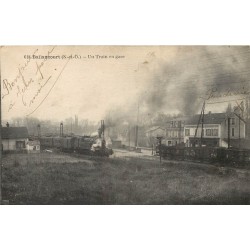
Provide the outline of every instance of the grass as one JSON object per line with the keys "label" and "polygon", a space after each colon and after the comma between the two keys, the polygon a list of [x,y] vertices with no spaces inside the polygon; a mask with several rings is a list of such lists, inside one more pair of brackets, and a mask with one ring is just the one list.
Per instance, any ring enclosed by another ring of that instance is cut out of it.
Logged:
{"label": "grass", "polygon": [[78,157],[60,154],[41,153],[29,155],[20,154],[16,155],[6,155],[3,159],[3,200],[9,200],[9,204],[250,204],[250,187],[249,183],[250,177],[249,170],[234,170],[217,167],[216,166],[182,162],[164,162],[161,164],[157,161],[139,158],[124,158]]}

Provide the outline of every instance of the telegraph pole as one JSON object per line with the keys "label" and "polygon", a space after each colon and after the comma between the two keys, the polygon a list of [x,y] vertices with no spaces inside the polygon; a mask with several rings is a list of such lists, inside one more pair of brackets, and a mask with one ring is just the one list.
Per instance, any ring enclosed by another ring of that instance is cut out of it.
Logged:
{"label": "telegraph pole", "polygon": [[72,130],[73,123],[72,125],[72,122],[73,118],[71,116],[71,136],[73,131]]}
{"label": "telegraph pole", "polygon": [[231,120],[229,116],[228,118],[228,150],[230,147],[230,120]]}
{"label": "telegraph pole", "polygon": [[157,137],[156,137],[158,141],[159,145],[159,149],[160,163],[162,162],[162,138],[163,137],[159,136]]}
{"label": "telegraph pole", "polygon": [[138,103],[137,116],[137,120],[135,130],[135,146],[137,149],[138,145],[138,130],[139,116],[139,101]]}
{"label": "telegraph pole", "polygon": [[241,130],[240,126],[241,124],[242,121],[245,125],[246,127],[247,123],[246,120],[245,120],[241,117],[243,117],[243,113],[241,116],[240,114],[238,115],[237,113],[233,113],[239,118],[239,149],[241,146],[241,140],[240,142],[241,138],[240,136]]}
{"label": "telegraph pole", "polygon": [[[204,100],[204,102],[201,110],[201,114],[200,114],[199,118],[195,132],[194,139],[193,147],[195,147],[195,139],[197,135],[200,122],[201,120],[202,126],[202,131],[203,131],[204,116],[205,102]],[[201,133],[201,141],[202,139],[202,132]],[[200,144],[202,143],[200,140]]]}
{"label": "telegraph pole", "polygon": [[201,135],[200,146],[202,147],[203,134],[204,120],[204,115],[205,105],[205,101],[204,101],[202,113],[201,124],[202,122]]}
{"label": "telegraph pole", "polygon": [[[241,126],[241,121],[239,116],[239,150],[241,148],[241,136],[240,137],[241,129],[240,129],[240,126]],[[240,116],[240,115],[239,115]]]}
{"label": "telegraph pole", "polygon": [[104,135],[105,132],[105,129],[104,120],[101,120],[101,128],[103,139],[104,141],[105,137],[105,133]]}
{"label": "telegraph pole", "polygon": [[130,127],[130,123],[128,129],[128,133],[129,139],[128,137],[129,141],[129,152],[130,150],[131,145],[130,144],[131,136],[130,132],[131,134],[130,129],[131,131]]}

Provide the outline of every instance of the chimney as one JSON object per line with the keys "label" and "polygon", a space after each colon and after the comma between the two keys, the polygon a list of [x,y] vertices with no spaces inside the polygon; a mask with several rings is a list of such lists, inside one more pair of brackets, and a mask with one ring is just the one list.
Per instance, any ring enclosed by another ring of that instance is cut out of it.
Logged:
{"label": "chimney", "polygon": [[40,124],[37,125],[38,137],[41,137],[41,128]]}
{"label": "chimney", "polygon": [[61,122],[60,125],[60,137],[63,137],[63,122]]}

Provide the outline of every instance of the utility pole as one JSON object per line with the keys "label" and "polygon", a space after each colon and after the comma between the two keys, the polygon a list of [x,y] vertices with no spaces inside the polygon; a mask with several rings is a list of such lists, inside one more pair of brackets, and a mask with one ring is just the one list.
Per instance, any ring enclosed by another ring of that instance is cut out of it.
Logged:
{"label": "utility pole", "polygon": [[[241,125],[241,121],[239,116],[239,150],[241,147],[241,136],[240,135],[241,131],[240,127]],[[240,117],[240,114],[239,115]]]}
{"label": "utility pole", "polygon": [[159,145],[159,149],[160,163],[162,162],[162,138],[163,137],[159,136],[157,137],[156,137],[158,141]]}
{"label": "utility pole", "polygon": [[137,120],[135,130],[135,146],[137,149],[138,145],[138,130],[139,116],[139,103],[138,101],[137,115]]}
{"label": "utility pole", "polygon": [[[239,141],[241,138],[240,136],[241,130],[240,126],[241,124],[242,121],[245,125],[246,126],[247,125],[247,121],[242,118],[243,116],[243,112],[241,115],[236,113],[233,114],[239,118]],[[239,144],[239,149],[241,146],[241,144]],[[239,143],[241,143],[240,140]],[[243,132],[244,134],[244,131]]]}
{"label": "utility pole", "polygon": [[73,118],[71,116],[71,136],[73,131],[72,132],[72,128],[73,124],[72,125],[73,121],[72,122]]}
{"label": "utility pole", "polygon": [[205,101],[204,101],[202,113],[201,124],[202,122],[201,135],[200,146],[202,147],[203,134],[204,120],[204,115],[205,105]]}
{"label": "utility pole", "polygon": [[129,141],[129,150],[130,152],[130,147],[131,145],[130,144],[131,138],[130,125],[129,123],[128,131],[128,135],[129,139],[128,137]]}
{"label": "utility pole", "polygon": [[231,120],[229,116],[228,118],[228,150],[230,147],[230,120]]}
{"label": "utility pole", "polygon": [[102,120],[102,129],[103,139],[104,141],[105,135],[105,129],[104,120]]}
{"label": "utility pole", "polygon": [[[200,114],[196,129],[194,138],[194,142],[193,146],[195,146],[195,139],[197,135],[200,122],[202,122],[202,131],[203,131],[204,116],[205,104],[205,100],[204,102],[201,110],[201,114]],[[201,133],[201,141],[202,139],[202,132]]]}
{"label": "utility pole", "polygon": [[135,125],[135,148],[137,148],[138,142],[138,127],[139,126]]}
{"label": "utility pole", "polygon": [[179,138],[179,146],[181,143],[181,138],[182,124],[182,120],[180,120],[179,122],[178,120],[179,126],[179,132],[178,130],[179,134],[179,136],[178,134]]}

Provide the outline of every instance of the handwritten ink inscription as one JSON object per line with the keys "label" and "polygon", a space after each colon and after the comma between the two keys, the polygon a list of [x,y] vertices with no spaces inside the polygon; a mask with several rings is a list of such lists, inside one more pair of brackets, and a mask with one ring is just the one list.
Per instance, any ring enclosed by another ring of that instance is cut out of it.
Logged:
{"label": "handwritten ink inscription", "polygon": [[[51,86],[53,86],[64,69],[69,60],[65,62],[59,64],[54,62],[55,65],[51,65],[51,61],[47,59],[52,56],[56,46],[46,51],[47,56],[41,60],[35,60],[29,57],[17,68],[17,73],[14,78],[10,79],[6,77],[2,81],[2,100],[10,99],[7,110],[10,111],[15,108],[18,103],[28,108],[28,112],[32,113],[32,109],[36,109],[37,105],[40,105],[41,98],[43,102],[43,96],[47,96],[47,93],[51,91]],[[35,49],[31,55],[35,57],[39,53],[39,49]],[[62,70],[57,71],[57,65],[62,66]]]}
{"label": "handwritten ink inscription", "polygon": [[244,97],[250,95],[250,90],[245,86],[243,86],[239,88],[235,88],[233,89],[229,88],[223,91],[218,89],[217,87],[214,87],[207,90],[204,97],[200,97],[203,99],[207,101],[210,100],[210,101],[216,99],[230,99],[230,97],[242,96]]}

